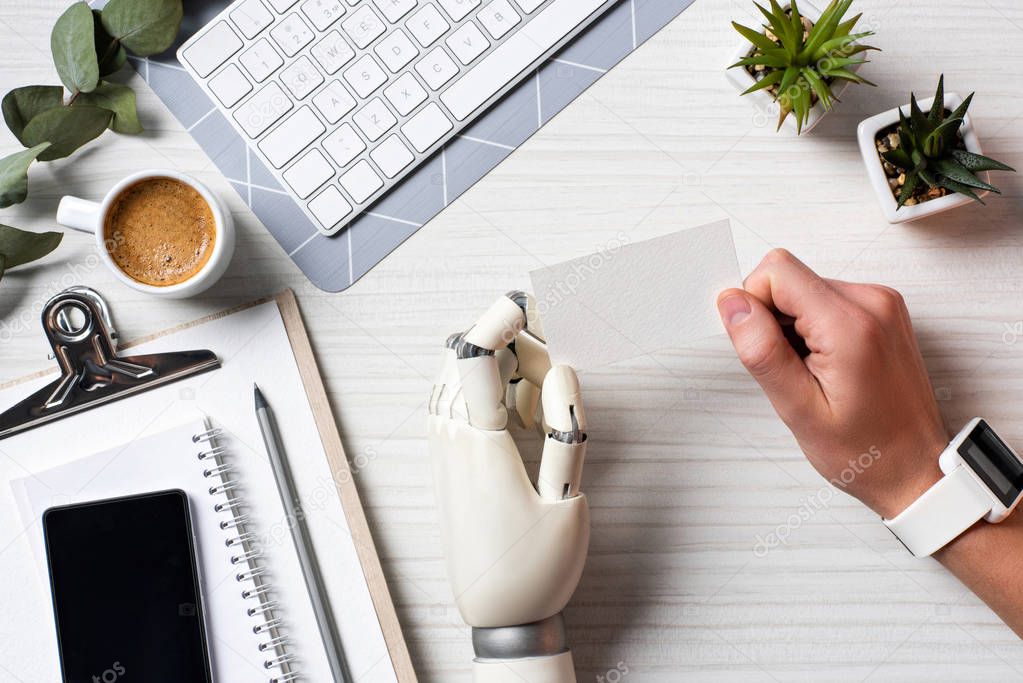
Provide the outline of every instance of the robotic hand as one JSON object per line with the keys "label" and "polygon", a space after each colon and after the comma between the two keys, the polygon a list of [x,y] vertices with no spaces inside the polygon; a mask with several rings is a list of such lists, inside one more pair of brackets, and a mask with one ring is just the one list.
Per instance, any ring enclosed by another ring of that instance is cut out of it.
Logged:
{"label": "robotic hand", "polygon": [[[589,509],[579,489],[586,446],[586,424],[577,376],[569,366],[551,367],[532,298],[519,291],[500,298],[467,332],[453,335],[447,341],[443,367],[429,402],[428,437],[441,516],[448,575],[462,617],[473,629],[475,683],[574,683],[575,677],[561,612],[573,594],[582,573],[589,542]],[[506,428],[510,414],[527,428],[536,425],[537,404],[542,401],[543,421],[547,429],[536,488],[529,480],[516,445]]]}

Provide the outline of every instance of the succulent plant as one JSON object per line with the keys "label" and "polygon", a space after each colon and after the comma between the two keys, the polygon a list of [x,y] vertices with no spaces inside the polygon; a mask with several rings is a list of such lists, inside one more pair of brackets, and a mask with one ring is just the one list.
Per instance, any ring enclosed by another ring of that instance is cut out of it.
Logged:
{"label": "succulent plant", "polygon": [[877,48],[857,43],[860,39],[873,35],[872,31],[851,33],[862,14],[842,21],[853,0],[833,0],[807,32],[795,0],[785,9],[775,0],[770,0],[771,10],[758,3],[754,3],[767,21],[760,31],[732,22],[735,29],[751,43],[753,48],[750,54],[729,67],[750,67],[764,72],[764,76],[742,94],[770,88],[780,107],[778,129],[789,114],[794,112],[799,133],[807,120],[815,98],[829,112],[837,99],[830,88],[833,83],[842,80],[875,85],[847,68],[867,62],[860,54]]}
{"label": "succulent plant", "polygon": [[1000,193],[997,188],[979,179],[974,173],[992,170],[1015,171],[1010,167],[989,157],[969,152],[961,147],[959,133],[973,96],[972,92],[952,113],[947,113],[944,104],[943,74],[939,81],[932,106],[925,116],[912,93],[909,118],[899,109],[898,146],[882,154],[882,158],[905,171],[905,181],[898,197],[898,206],[902,207],[923,182],[929,188],[943,187],[950,191],[966,195],[979,202],[984,203],[974,190],[979,189]]}

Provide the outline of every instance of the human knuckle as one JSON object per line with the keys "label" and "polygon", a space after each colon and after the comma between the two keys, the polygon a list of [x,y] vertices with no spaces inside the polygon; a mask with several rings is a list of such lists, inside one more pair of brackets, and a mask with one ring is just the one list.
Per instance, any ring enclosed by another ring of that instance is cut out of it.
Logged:
{"label": "human knuckle", "polygon": [[871,288],[873,302],[881,315],[892,316],[901,315],[906,309],[906,305],[903,297],[900,292],[890,287],[882,285],[873,285]]}
{"label": "human knuckle", "polygon": [[764,258],[764,262],[767,264],[782,264],[792,262],[795,258],[791,252],[784,248],[776,247],[767,252]]}
{"label": "human knuckle", "polygon": [[741,349],[739,353],[740,360],[750,373],[757,376],[769,375],[773,370],[778,351],[778,340],[773,338],[758,337]]}

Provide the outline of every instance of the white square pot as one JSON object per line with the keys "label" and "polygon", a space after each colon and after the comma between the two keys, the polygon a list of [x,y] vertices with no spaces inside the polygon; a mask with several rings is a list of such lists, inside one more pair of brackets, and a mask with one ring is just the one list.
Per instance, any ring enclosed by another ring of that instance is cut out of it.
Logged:
{"label": "white square pot", "polygon": [[[974,201],[966,195],[954,193],[911,206],[898,207],[896,199],[891,190],[875,145],[875,137],[879,131],[899,122],[899,109],[908,117],[910,113],[910,103],[866,119],[859,124],[857,134],[860,149],[871,184],[874,189],[887,221],[892,224],[916,220],[952,209]],[[975,154],[983,154],[968,113],[960,129],[966,149]],[[944,108],[954,111],[963,101],[955,92],[945,92],[944,97]],[[920,108],[925,112],[930,110],[934,97],[919,101]],[[977,176],[986,182],[988,177],[987,171]],[[989,191],[977,191],[978,196],[985,197]]]}
{"label": "white square pot", "polygon": [[[773,126],[776,121],[780,107],[774,100],[773,96],[764,89],[744,95],[742,99],[749,99]],[[726,69],[726,76],[740,94],[756,83],[756,79],[743,67]],[[819,100],[811,109],[802,130],[803,134],[809,132],[828,113]],[[822,11],[806,0],[800,0],[798,4],[801,15],[816,23],[820,17]],[[733,64],[749,55],[754,46],[743,37],[742,41],[728,64]],[[796,134],[797,128],[794,113],[785,118],[782,128],[792,134]],[[831,88],[836,100],[851,82],[847,80],[840,80]],[[854,73],[858,71],[862,65],[857,64],[849,66],[848,70]],[[789,9],[792,3],[782,3],[783,9]],[[760,26],[759,22],[749,28],[756,28]]]}

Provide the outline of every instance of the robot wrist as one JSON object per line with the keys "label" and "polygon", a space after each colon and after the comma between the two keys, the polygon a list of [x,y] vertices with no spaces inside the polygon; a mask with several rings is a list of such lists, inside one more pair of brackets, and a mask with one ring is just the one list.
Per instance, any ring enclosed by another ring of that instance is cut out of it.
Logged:
{"label": "robot wrist", "polygon": [[529,658],[548,657],[568,652],[566,633],[562,612],[540,621],[513,626],[481,628],[473,627],[472,632],[473,646],[477,660],[513,660]]}

